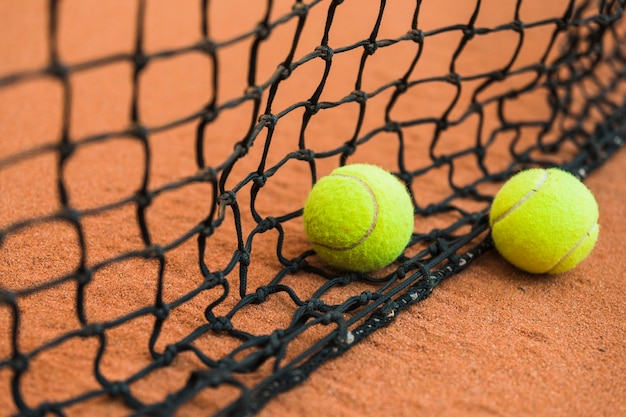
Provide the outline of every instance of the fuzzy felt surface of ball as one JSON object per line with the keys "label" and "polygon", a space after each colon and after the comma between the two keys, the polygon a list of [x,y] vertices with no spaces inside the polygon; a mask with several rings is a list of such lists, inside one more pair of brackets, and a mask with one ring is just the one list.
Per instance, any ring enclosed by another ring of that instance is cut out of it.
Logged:
{"label": "fuzzy felt surface of ball", "polygon": [[578,179],[568,172],[557,168],[542,169],[533,168],[519,172],[509,179],[495,196],[489,217],[494,244],[503,257],[522,270],[538,274],[558,274],[572,269],[590,253],[595,245],[599,232],[598,218],[599,214],[598,205],[591,191]]}
{"label": "fuzzy felt surface of ball", "polygon": [[351,164],[333,170],[330,175],[321,178],[313,187],[306,201],[303,214],[304,228],[307,236],[318,256],[327,264],[341,270],[361,272],[369,272],[385,267],[397,259],[403,252],[410,240],[413,231],[414,215],[413,204],[405,185],[390,173],[375,165],[363,164]]}

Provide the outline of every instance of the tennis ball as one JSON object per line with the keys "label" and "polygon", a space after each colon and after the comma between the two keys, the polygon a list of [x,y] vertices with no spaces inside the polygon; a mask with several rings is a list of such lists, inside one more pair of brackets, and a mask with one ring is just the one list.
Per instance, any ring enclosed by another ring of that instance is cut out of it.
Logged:
{"label": "tennis ball", "polygon": [[395,261],[403,252],[411,237],[413,230],[414,215],[412,202],[405,186],[391,174],[377,166],[365,164],[352,164],[335,169],[331,174],[320,179],[312,189],[305,203],[303,215],[305,232],[317,254],[323,261],[337,269],[360,272],[370,272],[381,268]]}
{"label": "tennis ball", "polygon": [[533,273],[557,274],[572,269],[590,253],[596,243],[599,231],[598,218],[598,206],[592,193],[584,184],[571,174],[557,168],[543,169],[533,168],[521,172],[510,178],[495,196],[490,213],[490,222],[493,240],[498,251],[509,261],[520,269]]}

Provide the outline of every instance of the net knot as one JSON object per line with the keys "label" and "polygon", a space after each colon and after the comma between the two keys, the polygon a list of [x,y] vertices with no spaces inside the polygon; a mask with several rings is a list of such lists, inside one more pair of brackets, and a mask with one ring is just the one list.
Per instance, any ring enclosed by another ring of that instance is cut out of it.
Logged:
{"label": "net knot", "polygon": [[303,258],[299,257],[297,257],[285,264],[286,268],[286,272],[291,273],[295,273],[299,272],[306,263],[306,262]]}
{"label": "net knot", "polygon": [[[451,157],[447,155],[443,155],[438,157],[433,161],[434,168],[435,167],[440,167],[447,164],[450,164],[452,159],[451,158]],[[437,126],[441,129],[443,127],[439,126]]]}
{"label": "net knot", "polygon": [[199,171],[198,176],[201,180],[208,182],[213,182],[217,180],[217,172],[215,168],[213,167],[205,167]]}
{"label": "net knot", "polygon": [[258,232],[262,233],[272,229],[276,228],[277,224],[279,224],[278,220],[274,217],[267,217],[261,221],[258,225],[256,229]]}
{"label": "net knot", "polygon": [[254,302],[258,304],[262,303],[266,300],[270,293],[268,289],[266,289],[268,288],[263,286],[256,289],[255,294],[255,298]]}
{"label": "net knot", "polygon": [[135,59],[133,59],[136,71],[138,72],[144,69],[147,65],[149,61],[149,58],[141,52],[137,52],[133,57]]}
{"label": "net knot", "polygon": [[400,132],[402,129],[400,123],[394,121],[390,121],[385,124],[384,129],[385,132]]}
{"label": "net knot", "polygon": [[10,291],[6,290],[0,288],[0,305],[5,304],[9,304],[14,305],[16,302],[16,298],[14,293]]}
{"label": "net knot", "polygon": [[161,247],[157,245],[153,245],[145,249],[144,255],[144,259],[160,259],[164,257],[164,249]]}
{"label": "net knot", "polygon": [[60,156],[62,160],[69,158],[74,152],[76,147],[76,145],[70,142],[61,142],[63,143],[59,144],[57,148],[59,152]]}
{"label": "net knot", "polygon": [[261,22],[257,27],[256,32],[258,41],[259,40],[264,40],[268,38],[271,32],[270,28],[267,23],[268,22]]}
{"label": "net knot", "polygon": [[99,323],[92,323],[84,326],[83,325],[82,333],[84,337],[90,337],[103,334],[105,329],[103,325]]}
{"label": "net knot", "polygon": [[326,45],[320,45],[315,48],[315,51],[319,52],[319,57],[323,59],[325,61],[331,61],[334,54],[334,50],[328,46]]}
{"label": "net knot", "polygon": [[548,72],[548,67],[543,63],[539,63],[535,65],[535,71],[540,75],[544,74]]}
{"label": "net knot", "polygon": [[225,316],[221,316],[219,317],[215,317],[212,324],[212,329],[217,332],[220,332],[226,330],[230,330],[234,327],[233,326],[229,318]]}
{"label": "net knot", "polygon": [[170,365],[176,356],[178,352],[177,346],[173,344],[169,344],[165,349],[162,355],[161,354],[161,359],[163,363],[164,366]]}
{"label": "net knot", "polygon": [[269,113],[259,116],[258,121],[261,124],[266,127],[274,127],[278,121],[278,119],[276,115]]}
{"label": "net knot", "polygon": [[216,271],[218,272],[209,273],[205,278],[205,283],[207,283],[210,288],[212,288],[218,285],[223,285],[225,282],[225,276],[223,271]]}
{"label": "net knot", "polygon": [[268,343],[266,348],[270,354],[271,354],[279,349],[283,344],[282,338],[284,337],[284,331],[280,329],[278,329],[273,332],[270,335],[268,339]]}
{"label": "net knot", "polygon": [[372,292],[368,291],[363,291],[359,296],[358,301],[359,305],[363,306],[368,304],[373,298]]}
{"label": "net knot", "polygon": [[358,103],[364,103],[367,101],[368,97],[367,93],[361,90],[354,90],[351,94],[355,99]]}
{"label": "net knot", "polygon": [[406,80],[398,80],[395,86],[396,86],[396,90],[398,94],[400,94],[406,92],[408,89],[408,84]]}
{"label": "net knot", "polygon": [[342,153],[342,155],[347,156],[345,157],[353,155],[356,151],[356,145],[354,142],[350,141],[349,141],[344,144],[344,149]]}
{"label": "net knot", "polygon": [[207,106],[209,107],[206,107],[202,115],[203,121],[207,123],[213,122],[217,117],[219,115],[219,111],[212,106]]}
{"label": "net knot", "polygon": [[289,78],[292,72],[292,71],[287,63],[281,63],[277,68],[276,72],[280,81],[285,80]]}
{"label": "net knot", "polygon": [[344,286],[348,285],[353,282],[357,280],[358,280],[358,273],[354,272],[349,272],[337,278],[336,277],[334,281],[339,285]]}
{"label": "net knot", "polygon": [[236,203],[236,194],[235,192],[231,190],[232,191],[227,191],[223,193],[219,196],[219,200],[221,206],[222,205],[230,206]]}
{"label": "net knot", "polygon": [[424,40],[425,36],[423,31],[418,29],[414,29],[410,31],[407,34],[410,40],[419,44],[422,44]]}
{"label": "net knot", "polygon": [[165,320],[169,315],[170,309],[167,305],[164,305],[156,309],[154,313],[155,317],[161,320]]}
{"label": "net knot", "polygon": [[326,304],[322,301],[323,300],[317,298],[313,298],[313,299],[308,300],[304,305],[306,311],[309,312],[318,310],[321,307]]}
{"label": "net knot", "polygon": [[399,279],[403,279],[406,275],[410,268],[410,265],[404,264],[400,264],[402,265],[399,265],[395,273],[398,278]]}
{"label": "net knot", "polygon": [[146,190],[140,190],[136,193],[135,198],[136,202],[139,207],[143,208],[147,207],[151,204],[152,200],[152,195]]}
{"label": "net knot", "polygon": [[313,115],[314,115],[321,109],[321,105],[319,103],[315,103],[307,102],[305,106],[306,106],[306,110],[308,114]]}
{"label": "net knot", "polygon": [[466,27],[463,29],[463,33],[466,40],[470,40],[475,36],[477,32],[475,28],[473,27]]}
{"label": "net knot", "polygon": [[254,177],[253,181],[259,188],[264,186],[266,184],[267,180],[267,176],[263,173],[259,174],[257,173]]}
{"label": "net knot", "polygon": [[77,272],[76,277],[76,279],[77,283],[81,285],[85,285],[90,283],[93,277],[93,272],[91,269],[87,268],[82,268]]}
{"label": "net knot", "polygon": [[[506,77],[506,75],[504,71],[503,70],[499,70],[494,72],[493,72],[491,76],[495,81],[503,81]],[[514,92],[514,90],[511,90],[511,92]]]}
{"label": "net knot", "polygon": [[64,65],[60,62],[59,61],[55,61],[48,67],[47,72],[52,76],[56,78],[63,79],[67,78],[70,71],[69,68]]}
{"label": "net knot", "polygon": [[301,149],[292,154],[294,155],[296,159],[309,162],[314,160],[314,158],[315,154],[313,150],[307,149]]}
{"label": "net knot", "polygon": [[462,197],[473,197],[477,195],[476,188],[470,185],[466,186],[461,188],[457,191],[459,196]]}
{"label": "net knot", "polygon": [[47,402],[43,402],[38,408],[37,412],[38,414],[36,415],[44,415],[42,416],[51,415],[56,415],[60,416],[64,415],[62,411],[62,409],[58,404],[54,404]]}
{"label": "net knot", "polygon": [[126,131],[129,135],[142,141],[146,140],[149,132],[147,127],[143,125],[135,123]]}
{"label": "net knot", "polygon": [[378,48],[378,44],[375,42],[370,42],[366,44],[365,43],[364,48],[365,52],[369,55],[373,55],[376,51]]}
{"label": "net knot", "polygon": [[421,210],[421,213],[425,216],[430,216],[438,212],[439,211],[439,207],[437,204],[433,203],[431,203]]}
{"label": "net knot", "polygon": [[295,15],[299,17],[303,17],[304,16],[308,13],[309,7],[308,5],[300,2],[298,2],[293,5],[292,9]]}
{"label": "net knot", "polygon": [[476,102],[469,105],[468,111],[471,113],[478,113],[482,112],[483,108],[483,104],[478,102]]}
{"label": "net knot", "polygon": [[242,249],[243,250],[238,250],[239,256],[239,261],[242,266],[246,267],[250,265],[251,259],[249,251]]}
{"label": "net knot", "polygon": [[217,49],[217,45],[213,41],[208,38],[204,38],[197,44],[195,49],[198,51],[202,52],[209,55],[213,55]]}
{"label": "net knot", "polygon": [[108,386],[107,392],[112,396],[126,395],[129,394],[129,388],[127,384],[121,381],[120,381],[112,383],[109,387]]}
{"label": "net knot", "polygon": [[209,237],[213,235],[215,231],[215,227],[212,222],[208,224],[205,224],[201,230],[199,232],[200,236],[205,238]]}
{"label": "net knot", "polygon": [[29,361],[26,355],[19,353],[15,355],[14,355],[10,362],[12,368],[18,373],[22,373],[26,371],[28,369]]}
{"label": "net knot", "polygon": [[65,207],[67,208],[63,208],[60,214],[60,217],[72,223],[77,224],[79,223],[80,219],[80,214],[78,211],[71,208]]}
{"label": "net knot", "polygon": [[511,23],[511,27],[514,31],[519,32],[523,32],[525,25],[522,21],[518,20],[516,20]]}
{"label": "net knot", "polygon": [[557,31],[563,31],[567,30],[569,26],[567,20],[564,18],[560,19],[555,21]]}
{"label": "net knot", "polygon": [[262,87],[258,86],[251,85],[246,88],[244,93],[247,99],[260,100],[262,96],[263,91]]}
{"label": "net knot", "polygon": [[333,311],[326,313],[322,318],[321,323],[324,325],[328,325],[331,323],[338,323],[342,321],[343,321],[343,317],[344,318],[342,313],[338,311]]}
{"label": "net knot", "polygon": [[399,179],[406,184],[409,185],[412,183],[413,178],[411,174],[411,173],[404,171],[397,174],[397,178]]}
{"label": "net knot", "polygon": [[462,77],[459,74],[455,73],[449,73],[446,77],[446,82],[457,86],[461,84]]}
{"label": "net knot", "polygon": [[424,236],[425,238],[426,239],[430,241],[435,241],[440,237],[442,236],[442,231],[439,229],[435,228],[430,231],[430,233],[429,233]]}
{"label": "net knot", "polygon": [[483,147],[476,147],[475,150],[477,158],[481,159],[485,157],[487,152],[487,149]]}

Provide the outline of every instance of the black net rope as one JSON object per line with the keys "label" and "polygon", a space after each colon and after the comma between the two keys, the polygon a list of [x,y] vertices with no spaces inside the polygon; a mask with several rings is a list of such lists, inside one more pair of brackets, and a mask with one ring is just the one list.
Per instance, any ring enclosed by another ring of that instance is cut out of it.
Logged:
{"label": "black net rope", "polygon": [[[290,12],[276,18],[272,14],[276,1],[266,0],[264,18],[230,38],[217,41],[210,28],[211,1],[199,1],[202,39],[185,47],[146,53],[145,48],[146,1],[138,1],[133,52],[117,54],[70,65],[60,60],[58,49],[62,0],[48,1],[48,63],[44,68],[1,75],[0,92],[39,79],[55,80],[62,90],[62,126],[56,140],[0,158],[0,173],[20,164],[34,163],[42,155],[56,155],[59,209],[50,215],[20,220],[0,229],[0,255],[9,258],[4,242],[27,229],[61,223],[75,231],[80,256],[77,267],[66,275],[54,275],[25,288],[14,288],[8,275],[0,278],[0,305],[9,327],[1,342],[9,353],[0,359],[0,370],[11,374],[10,396],[20,416],[68,415],[68,409],[101,397],[122,402],[131,415],[171,416],[200,394],[207,391],[219,398],[221,389],[237,392],[215,415],[243,416],[253,414],[278,394],[299,384],[327,360],[339,356],[373,332],[390,324],[401,311],[426,298],[440,282],[463,270],[492,246],[486,218],[494,189],[487,186],[500,183],[521,168],[533,166],[560,166],[583,179],[621,146],[626,116],[624,0],[570,0],[557,16],[522,21],[523,0],[518,0],[508,23],[486,28],[475,24],[485,6],[477,0],[469,20],[431,30],[422,30],[421,9],[427,1],[416,0],[412,17],[396,38],[381,38],[378,33],[389,3],[381,0],[369,37],[342,46],[330,43],[335,16],[349,1],[294,1]],[[407,251],[383,277],[333,271],[317,263],[312,249],[291,257],[283,246],[292,222],[302,216],[301,208],[288,213],[268,215],[256,205],[257,197],[287,163],[304,164],[312,186],[319,178],[319,163],[331,159],[346,165],[362,147],[382,136],[391,137],[389,148],[397,162],[394,172],[412,191],[416,219],[445,218],[445,226],[414,233]],[[65,175],[67,166],[82,148],[123,136],[141,147],[145,159],[140,189],[122,199],[88,209],[74,208]],[[169,122],[147,124],[140,110],[140,83],[151,64],[191,52],[204,55],[213,69],[208,81],[213,91],[201,109]],[[73,76],[107,68],[120,63],[132,65],[132,92],[127,129],[72,137]],[[58,399],[34,402],[23,392],[23,383],[36,359],[72,340],[91,340],[97,345],[90,366],[98,386]],[[149,261],[157,270],[149,304],[106,321],[92,321],[86,305],[89,290],[108,267],[135,259]],[[22,349],[19,336],[23,329],[21,301],[69,283],[74,283],[75,292],[62,302],[72,303],[80,326],[29,350]],[[206,215],[166,244],[155,244],[147,212],[167,193],[196,183],[207,185]],[[84,230],[86,220],[129,206],[133,208],[144,247],[90,263]],[[195,128],[195,174],[155,188],[150,186],[151,137],[190,124]],[[152,322],[147,347],[151,360],[130,376],[115,380],[101,370],[113,330],[146,316]],[[496,70],[466,75],[458,63],[465,50],[483,37],[500,33],[510,34],[511,59]],[[166,300],[164,274],[172,252],[194,241],[199,284],[174,300]],[[218,164],[205,160],[214,145],[208,130],[226,111],[248,105],[247,134],[232,141],[230,154]],[[350,137],[337,140],[331,149],[317,150],[310,126],[318,116],[351,104],[359,109]],[[436,117],[401,118],[396,115],[407,95],[425,85],[437,83],[454,91],[444,111]],[[186,383],[158,400],[147,401],[134,394],[134,385],[190,354],[196,361],[186,369]],[[221,102],[221,79],[230,74],[218,71],[222,50],[243,42],[250,42],[243,95]],[[412,56],[398,78],[366,90],[363,79],[369,60],[400,45],[411,45]],[[159,338],[175,310],[211,293],[201,313],[202,322],[181,338],[162,347]],[[282,25],[296,22],[291,46],[268,79],[258,77],[262,46]],[[321,101],[337,59],[355,51],[361,55],[356,76],[346,95],[335,101]],[[324,68],[315,89],[282,109],[274,103],[287,81],[308,66],[322,62]],[[439,35],[458,35],[446,72],[424,78],[415,69],[423,64],[423,54]],[[259,307],[280,296],[289,320],[269,331],[254,331],[237,326],[239,316],[257,314]],[[224,268],[211,268],[207,261],[220,229],[232,217],[236,248]],[[258,286],[254,254],[261,236],[268,233],[277,237],[272,253],[278,266],[267,280]],[[270,162],[269,151],[279,147],[272,142],[283,118],[299,116],[299,131],[278,162]],[[326,24],[318,28],[319,45],[305,54],[296,54],[298,43],[312,11],[324,9]],[[421,167],[409,162],[405,150],[414,138],[408,132],[422,126],[429,132],[426,161]],[[546,110],[541,118],[518,120],[506,109],[529,95],[538,95]],[[529,31],[546,28],[545,47],[536,61],[518,66],[517,59],[528,42]],[[418,192],[422,179],[437,171],[446,191],[439,201],[422,201]],[[369,101],[388,96],[381,124],[364,129]],[[236,168],[253,149],[264,149],[256,168],[241,176]],[[449,147],[444,142],[447,132],[462,126],[473,141]],[[312,276],[320,278],[314,292],[302,291],[294,277],[310,281]],[[198,343],[209,333],[229,347],[228,351]],[[459,179],[457,172],[470,161],[477,176]],[[495,151],[501,152],[496,165],[489,161]]]}

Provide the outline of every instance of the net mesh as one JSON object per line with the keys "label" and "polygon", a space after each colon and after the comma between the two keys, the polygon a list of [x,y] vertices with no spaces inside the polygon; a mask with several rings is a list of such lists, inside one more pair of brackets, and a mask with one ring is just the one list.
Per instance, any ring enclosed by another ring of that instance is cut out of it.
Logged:
{"label": "net mesh", "polygon": [[[51,0],[46,3],[44,62],[35,69],[5,69],[0,76],[0,99],[5,110],[16,105],[10,95],[23,89],[57,116],[58,124],[47,125],[34,114],[25,121],[38,126],[36,139],[24,142],[9,136],[12,114],[5,111],[0,166],[2,193],[11,188],[37,189],[37,197],[52,203],[32,211],[21,201],[3,201],[3,210],[12,213],[0,227],[0,370],[5,376],[4,397],[11,414],[32,416],[101,413],[115,403],[128,415],[170,415],[183,411],[189,403],[203,401],[203,414],[245,416],[260,410],[270,399],[305,380],[320,365],[346,351],[373,332],[392,323],[399,312],[427,297],[439,283],[469,266],[474,259],[491,248],[486,213],[499,184],[520,169],[532,166],[561,166],[583,179],[622,145],[625,115],[624,0],[562,1],[542,10],[523,0],[504,5],[482,1],[469,2],[462,21],[430,19],[437,2],[409,1],[399,15],[392,2],[320,1],[259,1],[259,13],[250,24],[234,15],[228,21],[217,2],[201,1],[196,4],[198,37],[175,46],[154,47],[149,1],[130,2],[128,13],[115,17],[133,34],[130,52],[64,56],[63,42],[70,42],[71,8],[79,3]],[[380,162],[408,186],[415,206],[416,230],[405,253],[391,266],[373,274],[342,273],[323,266],[301,236],[302,203],[313,183],[336,166],[359,161],[363,148],[380,155]],[[119,120],[100,120],[81,97],[84,82],[92,87],[108,84],[95,94],[122,103]],[[27,388],[34,375],[56,373],[74,376],[76,384],[42,398]],[[118,371],[110,353],[123,348],[131,352],[132,372]],[[404,64],[380,76],[388,54],[402,55]],[[170,62],[189,68],[185,76],[168,80]],[[45,334],[32,336],[27,329],[36,321],[48,323]],[[162,145],[175,142],[182,156],[162,153]],[[189,207],[181,217],[171,215],[171,205]],[[274,210],[275,201],[289,201],[286,213]],[[186,286],[173,288],[172,276],[184,276]],[[59,310],[74,318],[67,323],[54,320]],[[354,23],[356,29],[339,34],[336,26]],[[240,79],[236,91],[223,83],[228,78]],[[135,225],[128,235],[116,226],[124,222]],[[28,254],[30,262],[15,262],[17,253]],[[24,169],[36,174],[20,182]],[[281,320],[265,320],[268,311]],[[182,96],[191,106],[176,105]],[[93,305],[108,305],[105,314]],[[496,7],[502,20],[491,18]]]}

